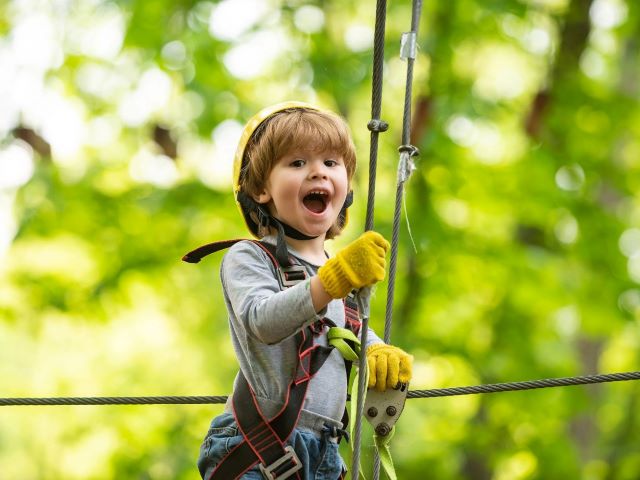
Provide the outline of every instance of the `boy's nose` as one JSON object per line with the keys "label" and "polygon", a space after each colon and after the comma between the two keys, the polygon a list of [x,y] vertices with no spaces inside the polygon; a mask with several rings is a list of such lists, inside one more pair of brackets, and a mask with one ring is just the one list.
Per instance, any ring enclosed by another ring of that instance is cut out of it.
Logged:
{"label": "boy's nose", "polygon": [[311,170],[309,176],[312,179],[323,178],[327,178],[327,174],[326,167],[323,165],[319,166],[314,166]]}

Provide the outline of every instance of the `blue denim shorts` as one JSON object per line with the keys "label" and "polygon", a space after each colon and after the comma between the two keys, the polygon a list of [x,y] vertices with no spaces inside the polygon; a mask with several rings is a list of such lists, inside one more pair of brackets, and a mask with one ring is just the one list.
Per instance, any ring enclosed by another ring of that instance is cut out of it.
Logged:
{"label": "blue denim shorts", "polygon": [[[338,480],[346,469],[345,465],[338,451],[338,444],[331,440],[328,433],[319,437],[312,432],[295,429],[287,443],[293,447],[303,466],[301,476],[306,480]],[[221,459],[243,440],[232,414],[224,413],[214,418],[207,434],[201,446],[198,461],[198,468],[203,479],[207,480]],[[257,464],[241,477],[245,480],[263,480],[262,475]]]}

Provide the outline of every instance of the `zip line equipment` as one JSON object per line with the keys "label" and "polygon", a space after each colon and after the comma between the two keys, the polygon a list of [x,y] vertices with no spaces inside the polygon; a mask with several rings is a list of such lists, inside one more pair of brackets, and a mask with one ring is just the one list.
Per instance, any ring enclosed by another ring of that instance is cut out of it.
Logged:
{"label": "zip line equipment", "polygon": [[[356,360],[360,352],[360,343],[357,337],[361,326],[358,307],[353,296],[349,295],[344,300],[345,328],[337,327],[335,323],[327,318],[316,321],[296,333],[297,363],[294,374],[289,383],[284,405],[274,417],[268,420],[260,407],[254,391],[240,369],[231,402],[233,414],[243,437],[242,442],[226,454],[216,465],[212,472],[206,476],[206,480],[218,480],[237,479],[257,464],[264,478],[273,480],[294,477],[300,479],[298,472],[303,465],[293,448],[286,443],[298,423],[310,381],[335,348],[342,354],[348,379],[351,372],[352,361]],[[284,259],[278,255],[279,245],[253,240],[252,242],[266,253],[276,272],[280,289],[284,290],[306,280],[308,276],[303,266],[285,252]],[[229,247],[242,239],[214,242],[203,246],[187,254],[183,260],[196,264],[207,255]],[[341,421],[342,428],[324,424],[323,428],[339,441],[346,433],[345,429],[348,423],[346,407]],[[329,346],[314,344],[314,339],[324,332],[326,326]]]}
{"label": "zip line equipment", "polygon": [[[640,371],[616,373],[522,381],[436,389],[416,390],[409,390],[407,399],[430,398],[507,392],[594,384],[636,380],[640,380]],[[10,397],[0,398],[0,406],[46,406],[139,405],[186,405],[225,404],[229,396],[137,396],[135,397]]]}
{"label": "zip line equipment", "polygon": [[[355,413],[353,439],[352,478],[356,480],[360,477],[361,424],[366,401],[366,416],[376,431],[376,451],[373,468],[374,479],[378,480],[381,463],[390,478],[396,479],[388,448],[388,441],[393,435],[394,424],[402,411],[405,399],[429,398],[526,390],[636,380],[640,380],[640,371],[630,372],[556,378],[423,390],[410,390],[406,384],[397,390],[380,393],[373,390],[365,395],[367,375],[358,375],[357,398],[352,400],[352,409]],[[415,168],[412,158],[418,155],[418,149],[410,143],[413,69],[417,51],[417,35],[423,0],[412,0],[411,31],[401,34],[400,57],[407,61],[402,134],[397,175],[385,317],[384,342],[389,344],[391,332],[400,219],[404,185]],[[259,463],[265,478],[290,478],[300,467],[296,462],[295,453],[281,441],[293,427],[302,402],[290,401],[287,406],[292,410],[266,422],[263,418],[246,420],[247,425],[260,425],[246,436],[240,455],[246,457],[244,466]],[[371,119],[367,124],[370,134],[369,177],[365,230],[373,230],[373,218],[379,134],[388,130],[388,123],[381,119],[385,29],[387,4],[386,0],[377,0],[373,53]],[[70,397],[36,398],[0,398],[0,406],[122,405],[181,404],[221,404],[227,402],[228,396],[144,396],[140,397]],[[368,326],[369,298],[356,296],[358,306],[345,304],[345,316],[352,317],[346,310],[359,311],[361,324],[354,327],[358,322],[356,316],[351,328],[354,332],[361,331],[361,344],[366,346]],[[277,252],[260,242],[254,241],[266,250],[281,275],[281,282],[297,282],[297,278],[287,278],[290,272],[278,265],[286,266],[282,252]],[[321,367],[323,357],[310,355],[300,359],[299,372],[311,372]],[[253,407],[251,388],[245,380],[247,391],[241,402],[236,411],[244,410],[255,417],[257,407]],[[200,257],[229,246],[236,241],[230,240],[208,245],[191,253]],[[295,398],[301,391],[303,399],[308,381],[301,379],[299,388],[294,380],[289,394]],[[313,339],[314,331],[301,332],[300,346]],[[360,354],[358,372],[367,372],[366,355]],[[261,443],[264,438],[271,440],[269,449],[256,449],[252,442]],[[215,478],[228,478],[233,474],[225,465]],[[338,337],[336,347],[342,351],[344,340]],[[379,410],[380,402],[386,402],[389,406]],[[242,429],[244,420],[238,419]],[[352,342],[349,348],[357,348]]]}

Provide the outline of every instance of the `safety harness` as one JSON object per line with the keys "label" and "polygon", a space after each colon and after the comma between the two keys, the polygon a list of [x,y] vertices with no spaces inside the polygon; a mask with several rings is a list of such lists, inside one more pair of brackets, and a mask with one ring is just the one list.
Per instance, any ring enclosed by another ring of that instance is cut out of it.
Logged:
{"label": "safety harness", "polygon": [[[295,336],[298,353],[298,361],[294,377],[289,384],[287,396],[280,412],[270,419],[265,418],[260,408],[254,392],[241,371],[232,398],[232,411],[244,440],[221,460],[207,480],[237,479],[257,464],[266,480],[300,479],[301,462],[292,447],[285,444],[298,422],[310,380],[322,366],[334,348],[338,348],[344,357],[348,379],[353,359],[357,359],[360,351],[360,343],[357,337],[360,329],[358,305],[353,297],[349,296],[344,300],[345,328],[339,328],[331,320],[324,318],[300,330]],[[277,255],[276,246],[257,240],[248,240],[258,246],[266,253],[278,273],[278,280],[283,290],[307,279],[307,274],[303,266],[290,256]],[[230,247],[244,238],[209,243],[186,254],[182,260],[191,263],[197,263],[207,255]],[[312,339],[322,333],[325,326],[329,327],[327,335],[330,346],[314,345]],[[331,435],[339,439],[348,436],[344,430],[331,427]],[[342,421],[344,429],[349,422],[346,408]]]}

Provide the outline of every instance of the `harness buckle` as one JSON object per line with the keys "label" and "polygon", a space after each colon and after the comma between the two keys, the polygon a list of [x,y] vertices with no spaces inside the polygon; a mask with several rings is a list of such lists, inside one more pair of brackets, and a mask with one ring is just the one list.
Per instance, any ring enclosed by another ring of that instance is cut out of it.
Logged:
{"label": "harness buckle", "polygon": [[295,285],[306,279],[307,276],[304,267],[301,265],[293,265],[286,267],[281,267],[277,269],[279,277],[280,282],[283,287],[290,287]]}
{"label": "harness buckle", "polygon": [[[283,480],[288,478],[294,474],[294,473],[302,468],[302,464],[295,452],[291,446],[286,446],[284,449],[286,454],[268,466],[259,463],[259,467],[263,477],[267,480]],[[292,462],[293,466],[287,470],[281,473],[277,473],[278,469],[288,462]]]}

